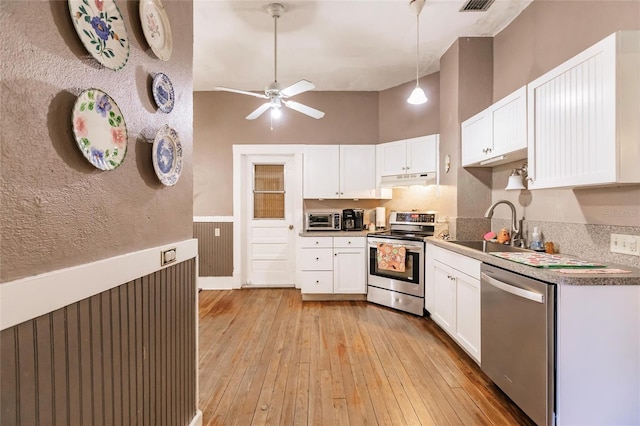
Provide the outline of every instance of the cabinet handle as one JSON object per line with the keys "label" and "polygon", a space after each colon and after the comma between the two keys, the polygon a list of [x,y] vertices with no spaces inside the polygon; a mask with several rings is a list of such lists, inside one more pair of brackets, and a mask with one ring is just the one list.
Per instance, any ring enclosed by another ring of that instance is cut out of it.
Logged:
{"label": "cabinet handle", "polygon": [[348,241],[349,246],[351,243],[351,241]]}
{"label": "cabinet handle", "polygon": [[316,284],[319,284],[319,280],[316,280]]}
{"label": "cabinet handle", "polygon": [[489,153],[492,152],[492,148],[487,148],[487,149]]}
{"label": "cabinet handle", "polygon": [[337,256],[337,253],[334,253],[334,256]]}
{"label": "cabinet handle", "polygon": [[315,244],[318,245],[319,243],[319,241],[315,241]]}
{"label": "cabinet handle", "polygon": [[320,258],[316,257],[316,261],[320,260],[318,259]]}
{"label": "cabinet handle", "polygon": [[339,195],[339,192],[335,192],[335,195]]}

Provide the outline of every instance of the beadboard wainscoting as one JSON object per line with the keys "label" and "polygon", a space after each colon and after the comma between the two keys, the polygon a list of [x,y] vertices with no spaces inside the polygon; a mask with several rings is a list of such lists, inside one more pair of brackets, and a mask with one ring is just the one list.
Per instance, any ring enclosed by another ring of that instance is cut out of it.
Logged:
{"label": "beadboard wainscoting", "polygon": [[[0,375],[2,382],[0,397],[0,425],[72,424],[150,424],[201,425],[201,413],[197,408],[198,394],[197,333],[196,240],[188,240],[163,247],[150,249],[20,280],[0,285],[2,316],[0,339]],[[176,248],[177,260],[165,267],[160,266],[160,253],[168,248]],[[52,304],[42,301],[55,292],[62,293]],[[64,303],[65,299],[69,302],[57,308],[49,309],[54,304]],[[135,277],[120,281],[126,275]]]}
{"label": "beadboard wainscoting", "polygon": [[193,227],[194,237],[198,240],[199,266],[198,288],[205,290],[233,289],[233,217],[219,216],[196,216],[193,220]]}

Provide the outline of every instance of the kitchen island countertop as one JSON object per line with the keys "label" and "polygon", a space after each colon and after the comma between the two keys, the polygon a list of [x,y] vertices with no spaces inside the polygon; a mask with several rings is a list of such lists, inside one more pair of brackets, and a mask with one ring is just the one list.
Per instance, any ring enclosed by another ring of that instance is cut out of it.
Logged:
{"label": "kitchen island countertop", "polygon": [[426,242],[475,259],[487,264],[493,265],[528,277],[555,284],[564,285],[595,285],[599,286],[612,285],[631,285],[640,286],[640,269],[625,265],[615,264],[604,262],[608,268],[612,268],[626,270],[632,272],[617,274],[611,274],[575,273],[567,274],[560,272],[556,269],[548,268],[539,268],[518,263],[497,257],[487,253],[433,237],[426,237]]}

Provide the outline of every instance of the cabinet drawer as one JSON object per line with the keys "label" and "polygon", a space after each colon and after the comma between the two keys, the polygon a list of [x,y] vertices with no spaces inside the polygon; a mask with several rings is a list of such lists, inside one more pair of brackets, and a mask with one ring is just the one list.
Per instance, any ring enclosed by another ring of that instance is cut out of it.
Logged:
{"label": "cabinet drawer", "polygon": [[332,237],[302,237],[299,239],[301,248],[332,248]]}
{"label": "cabinet drawer", "polygon": [[475,259],[435,246],[433,246],[432,254],[434,259],[444,264],[452,267],[476,279],[480,280],[480,272],[481,262]]}
{"label": "cabinet drawer", "polygon": [[301,271],[333,271],[333,251],[331,248],[311,249],[302,249],[301,264]]}
{"label": "cabinet drawer", "polygon": [[365,237],[334,237],[333,244],[334,248],[365,248],[366,239]]}
{"label": "cabinet drawer", "polygon": [[326,293],[330,294],[333,293],[333,271],[303,271],[301,274],[301,293]]}

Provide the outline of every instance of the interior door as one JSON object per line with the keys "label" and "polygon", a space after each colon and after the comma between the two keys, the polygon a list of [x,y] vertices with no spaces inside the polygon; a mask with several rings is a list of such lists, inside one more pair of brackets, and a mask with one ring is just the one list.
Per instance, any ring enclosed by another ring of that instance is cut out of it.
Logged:
{"label": "interior door", "polygon": [[247,233],[246,252],[246,285],[272,287],[295,285],[295,267],[293,213],[294,175],[295,160],[293,156],[249,156],[246,171],[247,204],[246,219]]}

